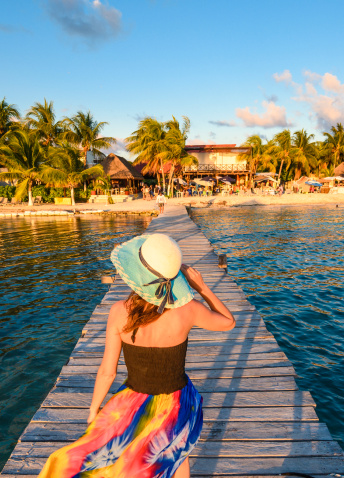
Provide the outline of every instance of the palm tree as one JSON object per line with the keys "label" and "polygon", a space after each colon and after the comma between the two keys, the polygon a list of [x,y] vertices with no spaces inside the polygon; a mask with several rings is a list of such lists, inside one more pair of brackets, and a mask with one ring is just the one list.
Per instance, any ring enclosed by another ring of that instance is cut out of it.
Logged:
{"label": "palm tree", "polygon": [[317,144],[311,140],[314,138],[314,134],[308,135],[304,129],[295,132],[292,138],[292,146],[290,152],[292,159],[291,167],[294,171],[294,178],[299,179],[304,172],[307,176],[310,174],[311,170],[315,170],[317,166],[317,160],[319,154],[316,145]]}
{"label": "palm tree", "polygon": [[172,197],[173,195],[173,178],[176,166],[185,166],[198,164],[198,159],[191,155],[189,155],[185,149],[185,144],[188,137],[187,135],[190,129],[190,121],[188,117],[184,116],[182,130],[179,123],[173,115],[173,119],[165,123],[165,127],[167,131],[164,142],[165,150],[156,156],[164,162],[170,161],[171,165],[169,177],[169,191],[172,190]]}
{"label": "palm tree", "polygon": [[64,121],[56,121],[56,116],[54,111],[53,102],[48,103],[44,97],[44,104],[37,102],[31,108],[25,117],[26,121],[25,126],[34,132],[42,142],[43,146],[52,146],[58,144],[62,137],[62,135],[65,130],[65,126]]}
{"label": "palm tree", "polygon": [[275,173],[276,171],[276,165],[277,161],[276,154],[277,150],[276,149],[276,145],[273,138],[272,140],[266,142],[262,147],[262,153],[260,156],[259,162],[257,166],[257,171],[269,171]]}
{"label": "palm tree", "polygon": [[103,129],[108,123],[106,122],[97,122],[94,118],[90,111],[85,112],[78,111],[76,115],[71,118],[65,118],[65,123],[69,130],[64,133],[64,139],[76,146],[81,148],[84,153],[84,161],[85,167],[87,160],[87,152],[91,150],[95,157],[100,160],[105,158],[105,154],[100,150],[110,148],[112,144],[116,144],[116,139],[112,137],[101,137],[100,134]]}
{"label": "palm tree", "polygon": [[278,181],[280,181],[281,173],[282,173],[283,165],[285,164],[287,170],[289,169],[291,162],[290,152],[292,147],[291,140],[291,135],[290,130],[286,129],[279,133],[274,136],[273,141],[275,145],[271,148],[269,152],[273,154],[280,163],[278,178]]}
{"label": "palm tree", "polygon": [[60,187],[68,187],[71,192],[72,205],[75,205],[75,188],[82,184],[85,180],[97,177],[104,173],[102,165],[96,165],[88,169],[84,169],[84,165],[81,159],[81,151],[68,144],[64,144],[61,148],[58,148],[54,157],[44,169],[42,173],[42,178],[48,185],[52,185]]}
{"label": "palm tree", "polygon": [[17,105],[11,104],[7,104],[5,96],[0,103],[0,137],[6,133],[11,130],[12,126],[16,124],[20,119],[20,115],[19,111],[16,106]]}
{"label": "palm tree", "polygon": [[0,179],[13,181],[17,180],[18,183],[15,194],[15,198],[19,200],[28,195],[29,199],[28,203],[29,207],[33,205],[32,198],[32,187],[36,181],[42,179],[42,174],[46,165],[52,160],[56,153],[56,148],[44,149],[41,144],[37,136],[32,134],[25,130],[18,130],[10,133],[6,144],[2,143],[0,147],[0,156],[2,161],[9,171],[0,173]]}
{"label": "palm tree", "polygon": [[259,166],[261,162],[262,157],[266,150],[266,145],[263,144],[262,138],[258,135],[253,135],[248,137],[244,144],[240,145],[243,147],[250,147],[252,150],[248,153],[241,153],[239,156],[244,159],[249,163],[250,173],[250,187],[252,187],[252,175],[256,173]]}
{"label": "palm tree", "polygon": [[147,117],[139,122],[139,128],[130,136],[126,138],[127,148],[131,153],[138,155],[133,163],[135,165],[143,162],[147,163],[142,172],[144,173],[149,171],[158,172],[160,166],[162,171],[163,187],[165,190],[165,177],[163,169],[163,159],[158,155],[161,153],[166,151],[166,146],[164,142],[166,136],[165,125],[155,119],[150,117]]}
{"label": "palm tree", "polygon": [[344,129],[340,122],[339,124],[338,122],[337,127],[331,127],[332,134],[325,132],[323,134],[325,138],[323,145],[324,152],[327,157],[329,165],[326,165],[333,169],[337,166],[343,161],[344,153]]}

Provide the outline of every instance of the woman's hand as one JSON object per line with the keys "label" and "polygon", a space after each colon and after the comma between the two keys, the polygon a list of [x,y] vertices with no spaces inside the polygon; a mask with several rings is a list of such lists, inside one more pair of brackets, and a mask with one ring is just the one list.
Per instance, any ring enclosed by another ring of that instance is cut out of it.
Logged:
{"label": "woman's hand", "polygon": [[89,417],[88,417],[87,421],[88,425],[90,425],[96,417],[99,412],[100,412],[100,407],[98,410],[94,410],[90,409]]}
{"label": "woman's hand", "polygon": [[205,286],[201,273],[195,269],[191,267],[184,264],[182,264],[181,269],[182,272],[186,278],[190,286],[198,292],[200,293],[205,287]]}

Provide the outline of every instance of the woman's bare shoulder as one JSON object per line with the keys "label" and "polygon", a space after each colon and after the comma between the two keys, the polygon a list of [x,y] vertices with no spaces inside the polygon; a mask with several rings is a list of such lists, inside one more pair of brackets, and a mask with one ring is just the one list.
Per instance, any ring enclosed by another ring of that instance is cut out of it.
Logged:
{"label": "woman's bare shoulder", "polygon": [[118,332],[122,331],[127,319],[127,314],[128,314],[126,305],[125,300],[121,300],[116,302],[116,303],[112,305],[108,318],[108,326],[113,327],[115,327],[118,331]]}

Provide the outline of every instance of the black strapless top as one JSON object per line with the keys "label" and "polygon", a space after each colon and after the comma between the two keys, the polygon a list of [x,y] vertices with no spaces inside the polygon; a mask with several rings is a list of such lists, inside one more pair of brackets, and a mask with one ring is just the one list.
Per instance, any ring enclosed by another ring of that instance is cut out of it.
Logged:
{"label": "black strapless top", "polygon": [[127,386],[137,392],[151,395],[168,394],[172,393],[185,387],[188,381],[185,371],[185,362],[188,340],[178,345],[170,347],[145,347],[129,344],[122,342],[123,351],[124,357],[128,372]]}

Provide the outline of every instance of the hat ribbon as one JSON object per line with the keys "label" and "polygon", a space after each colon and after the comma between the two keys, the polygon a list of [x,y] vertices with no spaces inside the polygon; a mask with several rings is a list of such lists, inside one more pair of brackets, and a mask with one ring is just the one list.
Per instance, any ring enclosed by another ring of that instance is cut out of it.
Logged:
{"label": "hat ribbon", "polygon": [[144,284],[144,286],[154,285],[155,284],[159,284],[156,290],[155,295],[157,299],[161,299],[164,295],[164,297],[158,309],[158,313],[161,314],[164,310],[167,301],[170,305],[174,304],[174,301],[172,293],[172,288],[171,281],[175,279],[178,274],[173,278],[167,278],[163,277],[160,273],[153,269],[144,259],[140,247],[139,252],[139,257],[141,262],[145,268],[158,277],[158,278],[147,284]]}

